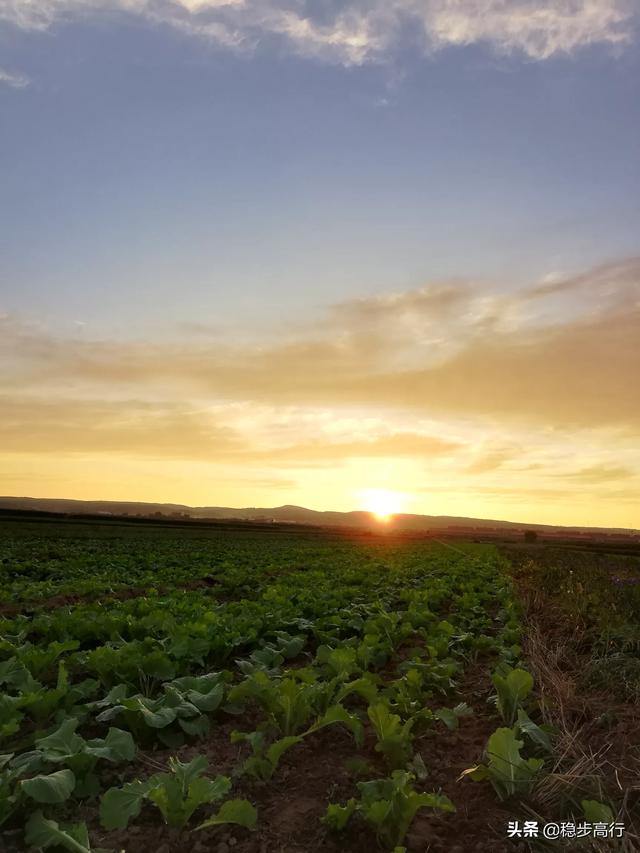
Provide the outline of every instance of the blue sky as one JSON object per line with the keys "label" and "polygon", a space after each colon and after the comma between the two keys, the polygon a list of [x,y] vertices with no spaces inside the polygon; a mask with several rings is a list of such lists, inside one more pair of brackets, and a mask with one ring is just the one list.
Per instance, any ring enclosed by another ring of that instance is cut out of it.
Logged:
{"label": "blue sky", "polygon": [[[451,283],[477,289],[475,306],[515,297],[540,284],[592,275],[587,293],[635,292],[634,276],[602,283],[599,268],[615,269],[638,255],[640,128],[638,19],[633,4],[618,0],[557,3],[485,0],[309,4],[272,0],[178,2],[46,0],[0,0],[0,160],[0,310],[6,321],[29,331],[32,350],[17,357],[29,363],[45,338],[60,345],[125,342],[158,346],[168,339],[187,349],[200,343],[272,347],[277,340],[316,341],[316,335],[355,336],[354,329],[323,329],[338,305],[383,301]],[[230,392],[182,393],[160,402],[147,382],[122,398],[201,407],[228,400]],[[567,288],[574,295],[547,308],[568,323],[583,318],[586,290]],[[56,382],[77,390],[77,400],[119,396],[120,386],[86,388],[74,374]],[[393,429],[425,429],[410,419],[396,423],[397,407],[382,400],[374,416]],[[338,398],[297,407],[350,422]],[[39,379],[22,392],[49,402],[62,387]],[[585,461],[612,471],[601,444]],[[238,405],[257,405],[254,392],[232,395]],[[265,418],[266,441],[275,440],[274,414]],[[464,348],[470,332],[457,328],[450,332]],[[382,473],[370,487],[384,487]],[[451,420],[436,430],[450,432]],[[567,429],[549,421],[549,430]]]}
{"label": "blue sky", "polygon": [[490,276],[518,283],[556,270],[570,271],[635,250],[638,218],[640,110],[636,83],[640,70],[636,45],[615,51],[603,44],[542,60],[517,53],[505,57],[486,45],[452,46],[427,55],[410,46],[377,62],[346,66],[323,58],[292,56],[283,45],[259,44],[250,54],[238,53],[169,27],[116,19],[53,24],[44,32],[4,30],[5,65],[30,78],[26,87],[0,86],[3,127],[0,154],[4,167],[2,249],[4,275],[10,284],[4,307],[29,313],[37,306],[51,318],[123,325],[164,318],[156,300],[181,289],[181,319],[233,317],[239,308],[282,311],[350,296],[413,287],[431,279],[449,276]]}

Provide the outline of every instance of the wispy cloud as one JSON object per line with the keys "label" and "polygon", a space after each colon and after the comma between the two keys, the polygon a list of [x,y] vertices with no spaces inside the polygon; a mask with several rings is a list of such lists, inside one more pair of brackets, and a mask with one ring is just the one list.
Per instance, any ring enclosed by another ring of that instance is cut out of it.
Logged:
{"label": "wispy cloud", "polygon": [[214,401],[234,400],[279,405],[339,407],[360,406],[374,410],[411,412],[426,417],[471,417],[564,429],[611,426],[637,430],[640,425],[640,396],[635,391],[640,370],[640,259],[610,264],[570,279],[574,297],[571,311],[530,313],[531,291],[506,295],[488,293],[470,284],[444,285],[336,305],[312,332],[305,326],[287,338],[246,345],[201,336],[178,343],[97,341],[62,338],[8,318],[3,321],[0,348],[5,368],[0,374],[0,387],[41,389],[71,383],[81,388],[118,388],[132,394],[169,393]]}
{"label": "wispy cloud", "polygon": [[516,454],[513,448],[498,448],[481,451],[467,467],[466,472],[472,474],[482,475],[495,471],[514,458]]}
{"label": "wispy cloud", "polygon": [[133,0],[0,0],[0,18],[23,29],[44,30],[56,24],[116,12],[142,17],[152,22],[165,24],[234,49],[252,49],[267,38],[281,39],[292,50],[301,55],[351,65],[384,60],[398,48],[411,32],[426,53],[447,47],[485,43],[499,53],[519,53],[537,61],[572,52],[596,44],[620,47],[632,40],[637,20],[637,7],[634,0],[461,0],[346,0],[336,3],[319,4],[306,0]]}
{"label": "wispy cloud", "polygon": [[28,86],[30,82],[29,78],[24,74],[16,72],[11,72],[5,69],[0,68],[0,86],[4,85],[16,89],[22,89]]}
{"label": "wispy cloud", "polygon": [[395,481],[414,495],[433,495],[432,508],[466,506],[465,514],[487,515],[487,501],[505,518],[515,500],[521,508],[543,506],[548,518],[569,518],[565,511],[594,513],[592,521],[639,523],[634,511],[640,479],[640,395],[636,392],[640,365],[640,259],[623,259],[572,276],[554,276],[553,288],[536,284],[514,291],[458,279],[334,305],[313,320],[264,331],[263,339],[250,342],[200,318],[197,331],[179,326],[175,335],[153,340],[96,340],[86,333],[57,334],[41,324],[4,316],[0,321],[0,461],[10,478],[16,469],[34,471],[19,482],[38,483],[39,472],[96,470],[92,492],[100,495],[104,476],[154,482],[158,469],[170,471],[178,483],[208,476],[251,504],[254,485],[280,478],[305,485],[292,488],[300,502],[313,486],[324,491],[323,504],[332,505],[337,482],[343,490]]}
{"label": "wispy cloud", "polygon": [[386,431],[379,435],[358,440],[346,440],[323,433],[314,438],[307,436],[297,443],[283,442],[270,424],[260,429],[242,429],[224,421],[224,416],[212,412],[209,407],[198,407],[187,402],[142,403],[132,399],[107,402],[89,399],[68,398],[63,400],[17,393],[3,395],[3,418],[0,424],[0,446],[5,453],[52,454],[118,454],[167,460],[189,460],[257,466],[263,468],[293,468],[335,465],[350,459],[402,458],[427,459],[451,456],[464,448],[460,442],[413,431]]}
{"label": "wispy cloud", "polygon": [[600,464],[590,466],[574,471],[556,474],[556,476],[577,482],[587,484],[599,484],[628,479],[637,476],[638,472],[628,467],[617,465],[608,465]]}

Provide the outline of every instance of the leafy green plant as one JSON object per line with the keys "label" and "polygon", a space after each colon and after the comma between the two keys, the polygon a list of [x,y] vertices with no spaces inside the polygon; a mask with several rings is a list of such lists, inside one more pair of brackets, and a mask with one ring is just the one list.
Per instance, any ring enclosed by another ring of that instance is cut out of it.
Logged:
{"label": "leafy green plant", "polygon": [[129,697],[127,685],[119,685],[113,688],[104,699],[91,704],[94,709],[105,708],[97,717],[99,723],[121,718],[127,726],[139,739],[148,740],[155,733],[162,742],[171,747],[179,746],[184,740],[183,735],[202,737],[209,732],[209,721],[207,714],[214,712],[222,703],[225,689],[226,673],[211,673],[201,676],[189,676],[176,679],[163,685],[163,695],[154,699],[138,694]]}
{"label": "leafy green plant", "polygon": [[328,645],[320,645],[316,652],[316,659],[317,663],[324,666],[332,677],[337,677],[343,682],[351,676],[362,671],[357,660],[357,650],[353,647],[341,645],[336,647],[332,647]]}
{"label": "leafy green plant", "polygon": [[55,732],[48,736],[37,739],[35,743],[35,750],[20,755],[14,762],[16,768],[28,773],[40,770],[48,764],[62,764],[72,772],[75,780],[73,791],[76,796],[88,796],[97,794],[99,790],[99,780],[93,771],[99,759],[115,763],[132,760],[136,752],[136,747],[131,734],[116,728],[110,728],[105,738],[86,740],[75,732],[79,721],[68,717]]}
{"label": "leafy green plant", "polygon": [[337,724],[342,724],[350,731],[353,736],[357,746],[362,746],[364,739],[364,729],[362,723],[356,715],[349,713],[341,704],[335,704],[328,708],[326,712],[317,718],[311,726],[304,733],[304,737],[330,725]]}
{"label": "leafy green plant", "polygon": [[481,764],[464,771],[463,776],[468,776],[475,781],[489,779],[500,799],[504,799],[516,795],[525,795],[530,793],[532,785],[544,764],[544,760],[537,758],[524,758],[521,753],[524,742],[518,739],[516,729],[503,727],[496,730],[490,737],[486,748],[487,764]]}
{"label": "leafy green plant", "polygon": [[466,702],[460,702],[453,709],[445,708],[440,708],[433,712],[434,717],[444,723],[450,730],[454,730],[458,728],[460,719],[474,715],[473,711]]}
{"label": "leafy green plant", "polygon": [[[108,830],[126,828],[130,820],[138,815],[145,800],[155,805],[160,811],[165,821],[170,827],[179,828],[186,826],[196,809],[203,805],[218,802],[228,794],[231,788],[231,780],[221,775],[212,780],[202,775],[209,764],[204,756],[198,756],[188,763],[183,763],[174,757],[169,760],[169,772],[156,774],[144,781],[137,780],[126,784],[120,788],[110,788],[101,799],[100,816],[102,824]],[[256,815],[254,807],[246,801],[234,800],[224,804],[223,808],[202,826],[233,822],[251,828],[255,827]]]}
{"label": "leafy green plant", "polygon": [[[412,669],[419,674],[420,678],[419,694],[424,700],[434,694],[445,696],[451,693],[455,687],[455,681],[454,677],[461,669],[460,664],[448,657],[440,660],[433,658],[427,662],[417,656],[401,663],[398,668],[401,673],[409,673]],[[407,686],[412,694],[411,698],[416,698],[415,691],[417,680],[413,675]]]}
{"label": "leafy green plant", "polygon": [[423,675],[417,668],[410,668],[405,674],[391,684],[387,694],[390,704],[403,716],[408,717],[418,712],[424,707],[425,695]]}
{"label": "leafy green plant", "polygon": [[288,677],[280,679],[270,679],[264,671],[255,672],[229,692],[229,701],[232,706],[240,706],[250,697],[266,712],[266,726],[283,737],[289,737],[309,732],[333,723],[342,722],[351,730],[358,740],[361,727],[357,725],[356,718],[346,712],[339,701],[354,693],[367,696],[375,696],[375,686],[365,677],[343,685],[337,677],[329,682],[317,682],[315,674],[308,670],[298,678]]}
{"label": "leafy green plant", "polygon": [[326,713],[330,707],[342,704],[347,698],[356,696],[368,704],[374,703],[378,696],[378,690],[377,683],[380,678],[370,673],[365,674],[350,681],[344,681],[340,675],[326,681],[320,681],[316,686],[313,702],[315,710],[321,714]]}
{"label": "leafy green plant", "polygon": [[134,689],[150,692],[160,683],[170,680],[176,676],[176,664],[155,639],[150,637],[143,640],[132,640],[128,642],[113,642],[99,647],[81,656],[82,665],[97,675],[106,688],[123,683]]}
{"label": "leafy green plant", "polygon": [[[26,817],[39,804],[22,789],[59,785],[60,797],[73,778],[72,797],[94,788],[98,767],[85,769],[86,748],[58,753],[59,762],[43,760],[39,741],[70,718],[113,725],[133,733],[139,745],[173,744],[206,733],[214,714],[242,712],[250,702],[261,714],[242,755],[258,778],[273,778],[289,749],[329,725],[345,726],[360,743],[368,708],[387,707],[376,715],[378,748],[389,768],[408,770],[421,779],[428,769],[412,748],[421,727],[457,726],[463,710],[450,699],[463,668],[478,653],[516,666],[521,629],[503,560],[491,546],[461,544],[457,552],[436,543],[360,541],[312,536],[302,530],[266,537],[249,530],[180,530],[135,524],[114,527],[89,524],[58,527],[52,522],[36,531],[31,523],[0,538],[0,601],[25,605],[24,612],[0,620],[0,733],[5,753],[18,752],[0,771],[0,807],[13,819]],[[510,718],[516,737],[525,742],[521,756],[541,755],[548,731],[524,716],[527,699],[522,697]],[[148,780],[130,784],[125,802],[159,808],[145,792]],[[46,818],[56,818],[66,833],[64,816],[72,804],[43,803]],[[237,809],[221,800],[214,806],[199,806],[202,816],[223,804],[213,823]],[[68,606],[47,607],[52,596],[73,596]],[[398,674],[390,685],[385,667],[390,660]],[[99,683],[109,695],[90,702]],[[185,817],[181,807],[171,810],[172,821]],[[199,673],[225,667],[229,672],[204,676]],[[34,760],[30,771],[12,764]],[[295,658],[296,667],[287,671],[287,661]],[[311,637],[316,654],[304,645]],[[176,800],[190,799],[184,790]]]}
{"label": "leafy green plant", "polygon": [[497,672],[493,674],[492,680],[497,692],[497,707],[504,721],[508,726],[512,726],[515,721],[518,710],[521,706],[523,701],[529,694],[533,687],[533,676],[524,669],[511,669],[505,676]]}
{"label": "leafy green plant", "polygon": [[336,830],[343,830],[355,813],[373,826],[379,838],[389,849],[394,850],[401,845],[416,814],[422,808],[431,808],[449,812],[455,811],[455,807],[446,796],[434,793],[416,792],[413,786],[415,775],[402,770],[395,770],[389,778],[357,783],[361,798],[349,800],[345,806],[329,804],[324,820],[329,827]]}
{"label": "leafy green plant", "polygon": [[[56,716],[72,714],[83,716],[77,706],[94,694],[99,683],[91,678],[74,685],[70,685],[66,664],[62,661],[58,662],[57,679],[55,687],[49,687],[34,679],[28,668],[16,656],[0,664],[0,684],[5,683],[16,695],[4,694],[0,696],[0,738],[11,736],[19,731],[21,722],[26,714],[41,725]],[[60,652],[59,647],[68,648],[68,644],[49,644],[56,647],[53,651],[47,652],[47,659],[53,661]]]}
{"label": "leafy green plant", "polygon": [[302,730],[312,717],[314,712],[313,703],[314,692],[313,685],[298,681],[290,677],[279,680],[269,678],[264,671],[256,671],[229,692],[229,703],[233,705],[242,704],[250,697],[267,713],[267,718],[271,726],[284,736],[291,736]]}
{"label": "leafy green plant", "polygon": [[282,663],[287,659],[295,658],[302,650],[305,644],[305,637],[300,635],[292,636],[285,632],[277,632],[275,641],[269,643],[265,642],[251,653],[248,659],[242,659],[235,661],[238,668],[244,675],[251,675],[258,671],[264,672],[268,675],[273,675],[277,673]]}
{"label": "leafy green plant", "polygon": [[265,732],[259,730],[249,733],[244,733],[236,731],[232,732],[230,740],[234,743],[246,742],[251,748],[252,754],[245,759],[238,772],[249,775],[263,782],[269,781],[277,769],[280,760],[286,751],[303,740],[303,736],[291,735],[283,737],[273,742],[269,743]]}
{"label": "leafy green plant", "polygon": [[16,646],[15,651],[16,656],[34,678],[40,678],[48,672],[61,655],[67,652],[76,650],[80,643],[76,640],[67,640],[62,642],[58,641],[52,641],[46,647],[35,645],[29,642]]}
{"label": "leafy green plant", "polygon": [[392,770],[405,766],[411,755],[412,749],[412,735],[411,731],[417,718],[413,717],[403,723],[399,716],[390,712],[388,705],[384,702],[378,702],[368,708],[368,716],[373,726],[377,738],[376,751],[382,753],[387,764]]}
{"label": "leafy green plant", "polygon": [[244,733],[237,731],[232,732],[230,740],[234,743],[244,742],[250,745],[252,754],[246,758],[241,767],[239,773],[250,775],[264,782],[269,780],[275,772],[284,753],[293,746],[302,742],[305,737],[327,726],[340,723],[349,729],[358,745],[362,745],[364,734],[362,723],[341,705],[334,705],[323,715],[317,718],[313,724],[300,734],[296,735],[286,735],[274,741],[270,742],[265,731],[269,725],[250,733]]}

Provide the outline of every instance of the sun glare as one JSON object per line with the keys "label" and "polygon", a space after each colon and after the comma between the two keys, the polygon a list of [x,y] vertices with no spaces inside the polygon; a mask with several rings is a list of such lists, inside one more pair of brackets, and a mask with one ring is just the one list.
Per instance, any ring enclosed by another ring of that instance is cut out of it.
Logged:
{"label": "sun glare", "polygon": [[363,509],[373,514],[380,521],[388,522],[393,515],[401,511],[405,502],[404,497],[401,493],[383,489],[369,489],[361,492]]}

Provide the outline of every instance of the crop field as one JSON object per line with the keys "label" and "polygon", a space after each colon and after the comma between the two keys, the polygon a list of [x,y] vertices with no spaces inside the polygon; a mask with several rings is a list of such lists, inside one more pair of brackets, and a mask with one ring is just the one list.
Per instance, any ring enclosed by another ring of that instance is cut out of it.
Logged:
{"label": "crop field", "polygon": [[[494,851],[528,849],[526,842],[506,839],[506,822],[525,815],[511,804],[530,795],[536,780],[554,764],[554,732],[540,713],[524,650],[523,613],[508,560],[492,546],[349,536],[303,530],[191,529],[157,525],[4,521],[0,533],[0,825],[6,850],[53,849],[73,851],[295,853],[307,851]],[[609,806],[590,798],[577,801],[587,818],[613,819]],[[519,578],[531,573],[532,560],[523,562]]]}

